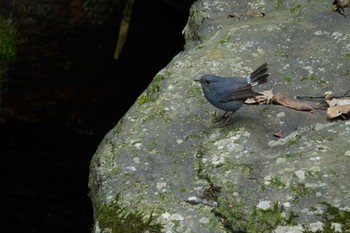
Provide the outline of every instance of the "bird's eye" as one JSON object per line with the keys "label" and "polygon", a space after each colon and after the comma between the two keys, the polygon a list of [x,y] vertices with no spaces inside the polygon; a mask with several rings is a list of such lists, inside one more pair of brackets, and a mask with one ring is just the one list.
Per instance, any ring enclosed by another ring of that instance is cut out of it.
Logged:
{"label": "bird's eye", "polygon": [[205,80],[205,83],[209,85],[210,83],[210,81],[209,80]]}

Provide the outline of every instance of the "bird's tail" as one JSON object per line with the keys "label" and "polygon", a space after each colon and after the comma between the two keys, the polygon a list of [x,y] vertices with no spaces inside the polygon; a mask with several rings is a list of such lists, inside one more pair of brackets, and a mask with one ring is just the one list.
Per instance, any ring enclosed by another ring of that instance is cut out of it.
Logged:
{"label": "bird's tail", "polygon": [[250,86],[254,86],[267,82],[267,79],[269,75],[267,72],[268,70],[267,63],[264,63],[250,74],[250,76],[248,76],[248,83],[252,85]]}

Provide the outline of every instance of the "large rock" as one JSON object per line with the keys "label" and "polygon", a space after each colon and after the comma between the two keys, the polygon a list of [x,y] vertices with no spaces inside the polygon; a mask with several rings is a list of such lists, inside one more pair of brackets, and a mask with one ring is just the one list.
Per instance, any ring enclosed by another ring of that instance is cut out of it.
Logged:
{"label": "large rock", "polygon": [[[257,232],[337,232],[350,230],[350,184],[349,180],[350,152],[350,121],[327,121],[325,111],[301,112],[277,105],[246,105],[235,113],[233,124],[223,128],[213,121],[216,117],[215,112],[222,114],[205,100],[200,87],[194,80],[207,73],[214,73],[221,76],[244,76],[264,62],[268,62],[270,74],[269,82],[257,90],[272,90],[288,96],[322,96],[324,92],[330,90],[340,96],[350,89],[350,36],[349,19],[332,10],[332,1],[263,1],[199,0],[192,6],[189,20],[185,29],[186,49],[172,60],[169,65],[159,72],[149,86],[114,129],[107,134],[92,159],[89,184],[95,212],[94,232],[125,232],[143,232]],[[284,137],[276,138],[273,134],[281,130]],[[309,102],[316,107],[319,102]]]}

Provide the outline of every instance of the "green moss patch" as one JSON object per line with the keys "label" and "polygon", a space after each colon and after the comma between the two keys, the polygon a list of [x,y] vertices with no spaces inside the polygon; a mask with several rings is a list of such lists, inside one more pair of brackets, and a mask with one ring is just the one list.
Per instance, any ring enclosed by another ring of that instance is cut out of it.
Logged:
{"label": "green moss patch", "polygon": [[153,80],[151,84],[148,87],[144,94],[139,97],[137,101],[138,105],[141,105],[148,102],[156,100],[159,94],[160,90],[160,83],[166,78],[162,75],[156,75]]}
{"label": "green moss patch", "polygon": [[9,66],[14,59],[15,59],[16,53],[16,44],[17,32],[13,20],[9,18],[10,19],[5,19],[0,17],[0,92],[3,88],[4,82],[5,82],[6,76]]}
{"label": "green moss patch", "polygon": [[144,233],[142,232],[157,233],[162,231],[163,225],[155,221],[155,218],[152,212],[149,215],[141,210],[136,210],[122,205],[119,201],[119,195],[117,195],[114,200],[106,204],[101,204],[97,209],[97,217],[96,222],[98,223],[98,227],[103,231],[104,229],[108,229],[113,233]]}

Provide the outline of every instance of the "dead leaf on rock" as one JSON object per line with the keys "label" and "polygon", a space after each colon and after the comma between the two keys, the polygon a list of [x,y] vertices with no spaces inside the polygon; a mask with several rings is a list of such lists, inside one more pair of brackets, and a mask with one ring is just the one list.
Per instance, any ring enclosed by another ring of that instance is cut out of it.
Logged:
{"label": "dead leaf on rock", "polygon": [[265,91],[261,92],[257,92],[262,95],[259,95],[254,97],[248,98],[245,102],[245,104],[270,104],[273,96],[272,89],[270,90]]}
{"label": "dead leaf on rock", "polygon": [[334,98],[330,100],[325,100],[329,106],[330,107],[339,106],[350,105],[350,98],[346,97],[342,98]]}
{"label": "dead leaf on rock", "polygon": [[301,111],[313,111],[314,109],[314,108],[307,104],[296,101],[280,93],[276,93],[272,98],[272,103],[277,104],[279,104],[296,110]]}
{"label": "dead leaf on rock", "polygon": [[281,138],[283,135],[283,130],[282,129],[278,131],[273,134],[275,137]]}
{"label": "dead leaf on rock", "polygon": [[338,106],[329,107],[327,110],[327,119],[332,119],[341,116],[345,119],[347,119],[349,117],[350,109],[350,104],[346,105]]}

